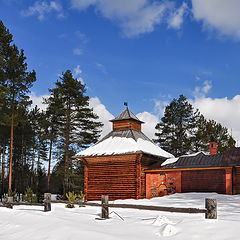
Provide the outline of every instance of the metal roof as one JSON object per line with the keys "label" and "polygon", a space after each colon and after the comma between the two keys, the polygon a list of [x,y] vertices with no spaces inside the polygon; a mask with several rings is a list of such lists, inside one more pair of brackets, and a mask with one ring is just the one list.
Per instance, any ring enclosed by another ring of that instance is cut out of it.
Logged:
{"label": "metal roof", "polygon": [[235,166],[240,165],[240,147],[236,148],[237,147],[235,147],[228,149],[224,154],[208,155],[207,155],[201,152],[198,154],[194,156],[181,156],[176,162],[162,166],[161,167],[161,163],[157,163],[152,165],[149,169],[149,170],[158,169],[173,169],[190,168],[194,168],[215,167],[222,167]]}
{"label": "metal roof", "polygon": [[132,129],[127,129],[125,130],[115,130],[111,132],[94,145],[78,153],[75,157],[100,156],[113,155],[126,154],[139,153],[143,153],[154,156],[156,160],[160,159],[165,159],[170,158],[175,156],[165,151],[155,144],[146,136],[140,131]]}
{"label": "metal roof", "polygon": [[133,138],[136,142],[139,138],[153,143],[153,141],[152,141],[145,135],[140,131],[139,131],[132,129],[127,129],[125,130],[116,130],[112,131],[104,137],[99,141],[97,142],[99,143],[111,137],[118,137],[129,138]]}
{"label": "metal roof", "polygon": [[131,119],[137,121],[141,123],[145,123],[143,122],[136,117],[127,107],[126,109],[115,118],[109,121],[112,121],[110,122],[125,120]]}

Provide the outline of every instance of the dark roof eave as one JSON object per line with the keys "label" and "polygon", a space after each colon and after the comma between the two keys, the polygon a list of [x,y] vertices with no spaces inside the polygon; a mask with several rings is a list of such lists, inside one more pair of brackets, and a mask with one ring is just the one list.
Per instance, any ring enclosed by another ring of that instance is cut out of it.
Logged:
{"label": "dark roof eave", "polygon": [[140,121],[142,120],[138,120],[128,117],[130,118],[118,119],[113,119],[108,121],[111,122],[117,122],[120,121],[118,122],[126,120],[130,120],[144,124],[146,122]]}
{"label": "dark roof eave", "polygon": [[155,157],[159,159],[168,159],[165,157],[156,155],[141,151],[138,151],[134,152],[116,153],[118,154],[114,153],[110,154],[97,155],[99,154],[93,155],[75,155],[74,158],[78,158],[93,157],[97,157],[95,156],[101,157],[117,155],[122,155],[137,154],[144,154]]}

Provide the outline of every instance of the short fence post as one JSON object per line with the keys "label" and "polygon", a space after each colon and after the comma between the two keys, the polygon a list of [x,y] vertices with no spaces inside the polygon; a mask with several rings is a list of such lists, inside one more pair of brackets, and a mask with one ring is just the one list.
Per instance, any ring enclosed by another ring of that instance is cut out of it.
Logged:
{"label": "short fence post", "polygon": [[101,199],[102,205],[102,213],[101,218],[105,219],[109,218],[109,207],[107,206],[103,206],[107,204],[108,204],[108,195],[102,195]]}
{"label": "short fence post", "polygon": [[217,219],[217,200],[215,199],[205,199],[205,207],[207,211],[205,214],[205,218],[208,219]]}
{"label": "short fence post", "polygon": [[13,197],[11,196],[12,197],[7,197],[7,201],[6,204],[7,208],[11,208],[12,210],[13,206]]}
{"label": "short fence post", "polygon": [[44,193],[44,212],[51,211],[51,193]]}

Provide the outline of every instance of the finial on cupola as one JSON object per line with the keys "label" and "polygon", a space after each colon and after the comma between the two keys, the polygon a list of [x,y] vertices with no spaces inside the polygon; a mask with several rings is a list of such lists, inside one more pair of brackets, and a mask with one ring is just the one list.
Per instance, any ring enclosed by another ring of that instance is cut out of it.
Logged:
{"label": "finial on cupola", "polygon": [[125,105],[127,109],[128,107],[128,102],[124,102],[124,107]]}

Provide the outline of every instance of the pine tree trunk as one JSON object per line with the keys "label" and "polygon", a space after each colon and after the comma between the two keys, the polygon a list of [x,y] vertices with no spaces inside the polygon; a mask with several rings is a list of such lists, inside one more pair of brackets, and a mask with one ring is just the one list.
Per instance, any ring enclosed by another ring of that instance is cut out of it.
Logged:
{"label": "pine tree trunk", "polygon": [[38,151],[38,155],[37,166],[37,174],[39,172],[40,166],[40,151]]}
{"label": "pine tree trunk", "polygon": [[35,161],[35,149],[33,149],[32,161],[31,170],[31,188],[33,188],[34,177],[34,173]]}
{"label": "pine tree trunk", "polygon": [[10,140],[10,148],[9,163],[9,174],[8,189],[11,190],[12,188],[12,165],[13,149],[13,140],[14,136],[13,138],[14,130],[14,115],[12,111],[11,121],[11,125]]}
{"label": "pine tree trunk", "polygon": [[69,175],[68,171],[69,167],[69,155],[68,157],[69,153],[69,145],[68,140],[65,147],[65,157],[64,161],[65,159],[64,164],[64,182],[63,193],[65,198],[66,194],[69,190],[68,185]]}
{"label": "pine tree trunk", "polygon": [[66,195],[67,191],[71,190],[69,188],[69,154],[70,136],[70,115],[71,107],[69,103],[67,105],[66,128],[65,143],[65,150],[64,167],[64,188],[63,186],[64,194],[64,198]]}
{"label": "pine tree trunk", "polygon": [[49,152],[48,167],[48,183],[47,181],[48,188],[48,192],[50,192],[50,184],[51,174],[50,169],[51,171],[51,165],[52,151],[53,140],[51,138],[50,143]]}
{"label": "pine tree trunk", "polygon": [[2,195],[4,195],[4,189],[5,191],[4,187],[5,169],[5,143],[3,146],[2,155],[1,170],[1,180],[2,178],[1,187]]}

